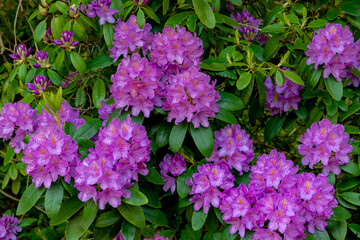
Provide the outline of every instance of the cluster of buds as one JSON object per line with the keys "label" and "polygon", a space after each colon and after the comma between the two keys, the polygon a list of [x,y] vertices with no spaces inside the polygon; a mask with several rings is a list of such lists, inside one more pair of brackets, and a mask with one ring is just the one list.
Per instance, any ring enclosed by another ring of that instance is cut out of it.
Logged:
{"label": "cluster of buds", "polygon": [[40,14],[44,16],[45,17],[47,16],[49,11],[48,8],[49,6],[46,0],[41,0],[41,5],[39,5],[39,10]]}
{"label": "cluster of buds", "polygon": [[46,52],[41,51],[37,51],[35,55],[35,59],[37,60],[37,63],[33,65],[36,68],[41,68],[39,67],[45,68],[49,68],[51,66],[48,55],[48,52],[44,51]]}
{"label": "cluster of buds", "polygon": [[70,6],[70,8],[68,14],[70,18],[76,19],[80,17],[79,11],[79,7],[75,5],[74,5]]}
{"label": "cluster of buds", "polygon": [[16,52],[12,54],[8,55],[15,60],[18,60],[18,64],[21,64],[25,62],[30,54],[31,50],[31,46],[28,50],[26,47],[23,43],[20,43],[16,48]]}
{"label": "cluster of buds", "polygon": [[52,33],[51,28],[48,28],[45,33],[43,39],[42,38],[43,42],[44,42],[48,44],[52,44],[54,39]]}
{"label": "cluster of buds", "polygon": [[62,48],[67,50],[70,51],[75,48],[78,44],[80,42],[73,40],[73,33],[72,31],[70,32],[66,30],[62,32],[62,36],[61,40],[55,39],[54,38],[54,43]]}
{"label": "cluster of buds", "polygon": [[38,75],[34,77],[34,83],[29,83],[28,81],[27,85],[30,91],[34,93],[35,95],[39,95],[43,92],[45,92],[45,90],[50,84],[50,78],[48,81],[44,75]]}

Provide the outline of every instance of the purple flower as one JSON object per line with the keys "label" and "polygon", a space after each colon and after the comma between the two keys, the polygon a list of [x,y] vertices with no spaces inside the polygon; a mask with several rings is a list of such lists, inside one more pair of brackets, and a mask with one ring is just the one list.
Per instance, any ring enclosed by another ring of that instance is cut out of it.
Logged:
{"label": "purple flower", "polygon": [[138,181],[138,174],[147,175],[148,171],[146,164],[150,159],[150,141],[148,138],[144,127],[133,123],[128,115],[128,119],[122,122],[117,118],[112,119],[108,126],[100,130],[97,141],[95,143],[95,149],[91,149],[87,157],[77,165],[76,169],[75,186],[79,192],[78,198],[85,202],[92,198],[96,203],[99,199],[99,209],[104,209],[107,202],[113,207],[118,207],[121,203],[121,197],[130,198],[131,192],[127,189],[133,185],[132,180]]}
{"label": "purple flower", "polygon": [[71,5],[73,6],[70,6],[69,11],[69,17],[75,19],[80,17],[79,11],[79,7],[75,5]]}
{"label": "purple flower", "polygon": [[153,238],[148,237],[150,238],[145,238],[142,240],[171,240],[172,238],[169,239],[169,238],[162,236],[158,235],[160,234],[155,233],[153,237]]}
{"label": "purple flower", "polygon": [[283,239],[279,234],[268,229],[258,228],[252,236],[252,239],[255,240],[265,240],[263,239],[270,240],[281,240]]}
{"label": "purple flower", "polygon": [[43,38],[42,41],[48,44],[52,44],[54,39],[53,40],[53,36],[52,33],[51,28],[48,28],[45,33]]}
{"label": "purple flower", "polygon": [[[271,111],[269,115],[275,115],[279,113],[288,112],[290,111],[290,108],[297,110],[298,108],[298,103],[302,100],[299,96],[299,91],[305,87],[295,83],[289,79],[285,75],[284,80],[284,84],[280,86],[276,82],[274,87],[269,76],[265,80],[266,101],[265,110]],[[288,70],[290,69],[284,68],[282,70]],[[275,102],[275,93],[277,98]]]}
{"label": "purple flower", "polygon": [[106,99],[101,101],[101,107],[98,111],[99,115],[99,118],[103,120],[102,127],[105,127],[106,123],[108,119],[115,109],[116,109],[115,104],[110,105],[106,105],[105,102],[109,99]]}
{"label": "purple flower", "polygon": [[75,48],[78,44],[80,42],[76,41],[73,41],[73,32],[70,32],[66,30],[62,32],[62,36],[61,40],[54,39],[54,43],[64,49],[68,49],[66,50],[70,51]]}
{"label": "purple flower", "polygon": [[[166,184],[162,187],[164,191],[168,191],[170,188],[172,195],[174,192],[176,187],[175,182],[175,177],[181,175],[186,169],[186,165],[185,158],[179,154],[175,153],[173,157],[171,155],[167,154],[166,155],[159,165],[160,169],[160,173],[165,183]],[[167,175],[169,174],[170,172],[172,176]]]}
{"label": "purple flower", "polygon": [[16,49],[15,53],[11,54],[8,55],[15,60],[21,60],[21,62],[23,62],[27,59],[31,52],[31,46],[28,50],[24,44],[20,43],[16,48]]}
{"label": "purple flower", "polygon": [[139,26],[138,26],[135,15],[131,15],[127,22],[124,22],[119,19],[117,25],[114,26],[115,33],[114,34],[113,48],[110,51],[110,57],[114,58],[115,63],[119,57],[123,56],[126,58],[129,53],[134,52],[142,48],[144,54],[145,56],[149,46],[150,42],[152,38],[152,33],[150,32],[151,28],[151,24],[146,23],[142,30]]}
{"label": "purple flower", "polygon": [[306,133],[301,136],[301,145],[298,146],[299,153],[304,156],[301,162],[304,165],[308,165],[312,169],[314,165],[321,161],[324,173],[327,176],[330,171],[337,175],[341,172],[339,165],[343,165],[349,162],[350,158],[349,155],[352,151],[353,147],[349,143],[349,135],[344,132],[344,126],[339,124],[332,124],[328,119],[324,119],[317,123],[313,123],[309,129],[307,129]]}
{"label": "purple flower", "polygon": [[168,26],[165,26],[162,33],[158,33],[154,35],[152,42],[150,46],[150,57],[151,61],[157,64],[164,71],[166,75],[170,75],[177,72],[179,70],[184,70],[196,65],[200,64],[200,57],[203,53],[203,48],[201,39],[196,37],[196,35],[193,36],[186,28],[180,28],[178,25],[175,29]]}
{"label": "purple flower", "polygon": [[356,58],[357,51],[353,50],[357,48],[354,42],[354,38],[352,34],[349,30],[349,26],[342,27],[341,24],[332,24],[328,23],[324,29],[319,29],[314,35],[311,43],[307,46],[308,50],[304,53],[309,57],[306,62],[309,65],[315,63],[315,69],[317,69],[319,65],[324,64],[324,72],[323,74],[324,78],[328,78],[331,73],[337,81],[342,81],[341,75],[345,74],[346,68],[351,66],[351,64],[355,62],[357,57]]}
{"label": "purple flower", "polygon": [[34,93],[35,95],[39,95],[42,93],[40,92],[45,92],[46,88],[50,85],[50,78],[48,81],[44,75],[38,75],[34,77],[34,80],[35,84],[31,83],[28,82],[27,85],[30,91]]}
{"label": "purple flower", "polygon": [[242,13],[236,13],[235,17],[232,13],[230,17],[236,21],[241,24],[243,24],[243,26],[238,27],[234,27],[234,28],[239,30],[240,35],[240,39],[243,39],[249,41],[253,41],[256,37],[258,34],[259,25],[263,24],[262,23],[262,20],[254,18],[255,17],[250,16],[250,12],[246,10],[243,10]]}
{"label": "purple flower", "polygon": [[[19,101],[13,104],[11,103],[6,103],[2,109],[0,115],[0,137],[4,140],[11,139],[9,145],[14,148],[15,153],[19,153],[27,145],[23,141],[24,137],[29,133],[33,132],[36,127],[36,111],[31,108],[29,104],[23,103]],[[15,136],[16,137],[12,137],[15,129],[16,127]]]}
{"label": "purple flower", "polygon": [[156,102],[155,96],[155,92],[158,87],[158,69],[146,59],[141,57],[137,52],[130,57],[129,55],[126,59],[123,59],[119,65],[116,73],[111,76],[111,80],[113,84],[110,88],[111,95],[114,99],[116,108],[125,108],[126,111],[131,105],[131,114],[136,117],[141,112],[143,112],[145,117],[149,117],[150,113],[153,109]]}
{"label": "purple flower", "polygon": [[175,118],[175,123],[176,125],[187,119],[187,122],[192,122],[195,128],[198,128],[201,124],[204,128],[209,126],[208,117],[215,117],[215,113],[219,111],[219,107],[216,102],[220,99],[220,95],[215,89],[216,81],[210,82],[211,78],[207,74],[201,73],[197,67],[194,66],[176,75],[172,75],[169,80],[167,85],[165,86],[164,95],[165,101],[163,104],[163,109],[169,111],[167,121],[170,122]]}
{"label": "purple flower", "polygon": [[147,4],[148,0],[133,0],[140,5],[143,4],[143,5]]}
{"label": "purple flower", "polygon": [[214,132],[215,139],[214,140],[214,149],[212,154],[210,158],[205,160],[216,162],[215,163],[221,162],[228,165],[230,169],[233,167],[242,175],[244,170],[244,172],[249,172],[249,163],[254,159],[253,142],[247,134],[246,136],[246,131],[241,129],[239,125],[228,125],[221,130]]}
{"label": "purple flower", "polygon": [[20,220],[17,219],[13,214],[10,216],[3,214],[1,219],[0,220],[0,239],[7,240],[15,240],[17,239],[16,234],[22,231],[22,228],[18,226],[20,224]]}
{"label": "purple flower", "polygon": [[37,51],[35,55],[35,59],[37,60],[37,63],[33,65],[36,68],[41,68],[39,67],[45,68],[49,68],[51,65],[49,61],[48,54],[48,52],[44,51],[46,52],[41,51]]}
{"label": "purple flower", "polygon": [[190,195],[195,195],[188,200],[194,204],[194,210],[198,211],[202,208],[205,213],[208,213],[209,207],[210,209],[210,204],[217,208],[219,207],[221,198],[223,197],[223,192],[219,191],[233,188],[235,179],[227,165],[223,164],[205,164],[197,167],[199,173],[194,173],[190,179],[186,180],[186,184],[191,187]]}
{"label": "purple flower", "polygon": [[100,25],[104,25],[106,21],[110,23],[114,23],[115,22],[115,18],[112,16],[119,12],[118,10],[110,8],[111,2],[111,0],[99,0],[97,1],[91,1],[91,3],[89,4],[87,4],[87,6],[89,10],[87,13],[87,16],[91,18],[98,16]]}

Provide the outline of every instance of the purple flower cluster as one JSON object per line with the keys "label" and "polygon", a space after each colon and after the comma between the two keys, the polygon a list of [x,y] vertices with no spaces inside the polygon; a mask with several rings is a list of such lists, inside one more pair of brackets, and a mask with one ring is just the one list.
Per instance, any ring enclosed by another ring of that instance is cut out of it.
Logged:
{"label": "purple flower cluster", "polygon": [[[291,108],[297,110],[298,108],[298,103],[302,100],[299,96],[299,91],[303,89],[304,87],[292,81],[285,76],[284,77],[284,84],[280,87],[276,82],[274,87],[270,78],[270,77],[266,78],[264,83],[265,85],[266,97],[266,101],[265,110],[271,111],[269,115],[275,115],[279,113],[288,112]],[[277,99],[275,102],[275,93],[277,95]],[[282,70],[288,70],[290,69],[284,68]]]}
{"label": "purple flower cluster", "polygon": [[133,55],[123,59],[119,65],[116,73],[111,76],[113,84],[110,88],[110,91],[115,101],[116,108],[125,108],[126,111],[132,105],[131,113],[135,116],[139,115],[140,112],[143,112],[145,117],[149,117],[154,107],[156,98],[155,92],[158,87],[158,73],[157,68],[146,59],[141,57],[138,53],[134,53]]}
{"label": "purple flower cluster", "polygon": [[20,224],[20,220],[17,219],[13,214],[10,216],[3,214],[1,219],[0,220],[0,239],[5,240],[15,240],[17,239],[16,234],[22,231],[22,228],[18,226]]}
{"label": "purple flower cluster", "polygon": [[[67,122],[74,124],[74,125],[76,129],[80,127],[81,125],[85,123],[85,120],[79,117],[79,110],[78,108],[75,112],[72,108],[65,100],[61,104],[58,115],[58,119],[62,129],[66,121]],[[45,127],[49,125],[56,125],[57,123],[53,116],[48,113],[48,112],[44,111],[42,114],[38,115],[38,124],[43,127]]]}
{"label": "purple flower cluster", "polygon": [[144,240],[171,240],[171,237],[170,239],[166,237],[162,236],[158,235],[160,234],[155,233],[153,237],[154,238],[144,238]]}
{"label": "purple flower cluster", "polygon": [[27,86],[31,92],[32,92],[36,95],[40,95],[42,93],[40,92],[45,92],[46,88],[50,85],[50,78],[48,81],[44,75],[36,75],[34,78],[34,83],[27,83]]}
{"label": "purple flower cluster", "polygon": [[188,200],[194,204],[194,209],[197,211],[203,208],[204,213],[208,213],[210,206],[210,204],[215,207],[218,208],[220,204],[220,200],[224,197],[224,193],[219,190],[226,190],[232,188],[234,185],[235,177],[231,174],[230,170],[226,164],[206,164],[197,166],[198,172],[193,174],[189,180],[186,180],[186,184],[192,187],[189,193],[194,196]]}
{"label": "purple flower cluster", "polygon": [[[20,153],[21,150],[24,149],[26,144],[23,141],[24,137],[28,134],[34,131],[36,127],[36,111],[31,108],[29,104],[23,103],[19,101],[15,103],[6,103],[1,110],[0,117],[0,137],[4,140],[12,139],[8,145],[14,149],[15,153]],[[15,133],[15,136],[12,135]]]}
{"label": "purple flower cluster", "polygon": [[15,53],[11,54],[8,55],[15,60],[19,60],[23,62],[28,58],[31,52],[31,46],[28,50],[26,47],[23,43],[20,43],[16,48],[16,49]]}
{"label": "purple flower cluster", "polygon": [[342,81],[341,76],[342,75],[346,74],[346,68],[353,69],[352,65],[356,62],[359,51],[353,51],[358,48],[354,42],[354,38],[348,26],[342,27],[341,24],[332,24],[328,23],[324,29],[319,29],[313,37],[312,42],[307,46],[308,50],[304,53],[309,57],[306,61],[308,65],[315,64],[315,69],[317,69],[319,65],[324,64],[324,72],[323,74],[324,78],[328,78],[331,73],[337,81]]}
{"label": "purple flower cluster", "polygon": [[24,150],[24,155],[21,160],[27,165],[25,172],[32,177],[36,188],[40,187],[43,183],[46,188],[50,188],[52,182],[56,182],[59,176],[63,176],[65,181],[70,182],[71,177],[74,177],[73,170],[78,161],[78,152],[77,154],[78,147],[75,141],[70,136],[65,134],[64,131],[59,128],[57,124],[46,123],[46,126],[42,126],[37,129],[35,133],[31,134],[29,142]]}
{"label": "purple flower cluster", "polygon": [[51,65],[49,61],[48,52],[44,51],[46,52],[41,51],[37,51],[35,55],[35,59],[37,60],[37,63],[33,65],[36,68],[41,68],[39,67],[45,68],[49,68]]}
{"label": "purple flower cluster", "polygon": [[203,53],[203,48],[201,39],[194,36],[184,28],[180,28],[178,25],[176,29],[166,26],[165,26],[162,33],[158,33],[154,35],[153,39],[150,46],[150,57],[151,61],[157,64],[165,73],[170,74],[177,72],[179,70],[184,70],[197,65],[201,63],[200,58]]}
{"label": "purple flower cluster", "polygon": [[254,156],[253,146],[253,142],[247,134],[245,130],[241,129],[240,125],[228,125],[221,130],[214,132],[214,149],[212,154],[210,158],[205,160],[216,162],[214,163],[223,163],[227,164],[230,169],[235,168],[241,176],[243,172],[248,172],[250,168],[249,163],[253,160]]}
{"label": "purple flower cluster", "polygon": [[113,27],[115,31],[114,36],[113,47],[110,51],[110,57],[114,58],[115,63],[118,59],[118,58],[122,56],[127,57],[128,53],[134,52],[141,48],[142,48],[145,55],[149,47],[149,44],[152,38],[152,33],[150,32],[151,28],[152,28],[150,24],[146,23],[142,30],[139,26],[138,26],[135,15],[131,15],[127,22],[124,22],[119,19],[117,25]]}
{"label": "purple flower cluster", "polygon": [[101,101],[101,107],[98,111],[99,117],[102,121],[103,119],[102,126],[102,127],[106,127],[105,126],[108,119],[115,109],[115,104],[107,105],[104,103],[109,99],[106,99]]}
{"label": "purple flower cluster", "polygon": [[349,135],[344,130],[344,126],[340,124],[332,124],[328,119],[324,119],[317,123],[313,123],[309,129],[307,129],[306,133],[301,136],[301,145],[298,146],[299,153],[304,156],[302,160],[302,165],[308,165],[312,169],[314,165],[321,161],[323,169],[323,174],[327,176],[330,171],[337,175],[341,172],[339,165],[343,165],[349,162],[350,158],[349,155],[352,151],[353,147],[349,143]]}
{"label": "purple flower cluster", "polygon": [[[186,165],[185,158],[179,154],[175,153],[173,157],[171,155],[167,154],[166,155],[159,165],[160,169],[160,173],[165,183],[163,187],[163,189],[165,192],[171,189],[171,193],[174,193],[176,186],[175,182],[176,178],[174,177],[181,175],[186,169]],[[172,176],[168,176],[170,172]]]}
{"label": "purple flower cluster", "polygon": [[252,167],[250,176],[251,180],[247,188],[243,183],[238,188],[227,189],[224,193],[219,206],[220,210],[223,214],[223,218],[226,223],[231,224],[230,231],[231,234],[238,232],[241,237],[245,237],[245,230],[248,229],[254,231],[253,239],[303,239],[307,236],[303,233],[306,232],[314,233],[316,228],[323,232],[327,224],[326,220],[329,219],[333,212],[332,208],[337,207],[337,202],[334,197],[334,187],[327,182],[327,178],[321,174],[317,176],[311,173],[305,173],[297,174],[298,167],[294,167],[292,161],[286,159],[284,153],[279,153],[273,149],[270,154],[259,156],[257,164]]}
{"label": "purple flower cluster", "polygon": [[63,49],[70,51],[75,48],[78,44],[80,42],[73,40],[73,33],[72,31],[70,32],[66,30],[62,32],[62,36],[61,40],[54,39],[54,43],[59,46]]}
{"label": "purple flower cluster", "polygon": [[88,6],[89,11],[87,12],[87,16],[91,18],[98,17],[99,17],[99,21],[100,25],[104,25],[106,22],[113,23],[115,22],[115,18],[112,16],[119,12],[118,10],[110,8],[111,2],[111,0],[99,0],[97,1],[91,1],[91,3],[86,5]]}
{"label": "purple flower cluster", "polygon": [[121,205],[121,197],[130,198],[131,192],[127,189],[132,186],[132,180],[138,181],[138,174],[147,175],[148,171],[146,164],[150,159],[150,141],[148,138],[144,127],[131,122],[129,115],[126,121],[120,122],[119,118],[114,118],[107,127],[100,130],[99,134],[99,138],[95,143],[95,149],[90,149],[89,155],[81,162],[77,165],[76,169],[75,186],[79,192],[78,198],[85,202],[92,198],[96,203],[99,199],[99,208],[104,209],[107,202],[114,207]]}
{"label": "purple flower cluster", "polygon": [[220,98],[219,94],[215,89],[215,81],[211,82],[210,76],[199,71],[198,67],[193,66],[188,69],[181,72],[176,75],[172,75],[169,80],[169,84],[165,86],[165,101],[163,104],[163,109],[170,111],[167,118],[168,122],[171,122],[175,118],[175,124],[178,124],[187,118],[187,122],[193,122],[194,128],[198,128],[201,124],[204,128],[209,126],[208,117],[215,117],[215,112],[219,112],[219,107],[216,103]]}
{"label": "purple flower cluster", "polygon": [[48,44],[52,44],[54,39],[52,33],[51,28],[48,28],[45,33],[43,38],[42,41]]}
{"label": "purple flower cluster", "polygon": [[[257,19],[251,16],[249,11],[244,9],[241,13],[237,12],[235,17],[232,13],[230,17],[241,25],[240,27],[235,27],[233,28],[238,29],[240,35],[240,39],[243,39],[248,41],[252,41],[256,38],[260,43],[261,44],[265,43],[268,39],[264,34],[259,34],[259,27],[262,23],[262,19]],[[231,9],[231,5],[233,7],[229,1],[229,5],[227,1],[227,7],[229,6]]]}

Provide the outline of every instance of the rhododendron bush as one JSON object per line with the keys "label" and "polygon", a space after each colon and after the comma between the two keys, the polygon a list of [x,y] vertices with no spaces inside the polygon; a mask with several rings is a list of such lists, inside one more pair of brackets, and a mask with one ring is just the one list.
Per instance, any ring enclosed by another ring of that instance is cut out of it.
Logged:
{"label": "rhododendron bush", "polygon": [[360,239],[360,88],[360,0],[281,1],[265,0],[254,1],[240,0],[5,0],[0,3],[0,93],[0,239],[141,239],[222,240],[245,239],[322,239]]}

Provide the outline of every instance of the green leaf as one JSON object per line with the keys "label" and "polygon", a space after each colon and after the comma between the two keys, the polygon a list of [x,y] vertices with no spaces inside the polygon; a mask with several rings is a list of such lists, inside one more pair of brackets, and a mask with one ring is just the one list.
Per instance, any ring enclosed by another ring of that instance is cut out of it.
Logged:
{"label": "green leaf", "polygon": [[138,206],[129,205],[125,203],[123,203],[117,208],[121,214],[127,221],[136,226],[140,228],[144,228],[145,226],[145,218],[143,210]]}
{"label": "green leaf", "polygon": [[227,123],[234,124],[238,124],[238,122],[236,118],[231,112],[220,107],[219,110],[220,111],[216,113],[215,118],[225,122]]}
{"label": "green leaf", "polygon": [[360,129],[358,127],[349,125],[345,125],[344,128],[345,128],[345,132],[349,134],[360,134]]}
{"label": "green leaf", "polygon": [[201,229],[205,223],[207,216],[206,212],[205,214],[202,210],[200,211],[194,211],[192,217],[191,221],[193,230],[196,231]]}
{"label": "green leaf", "polygon": [[55,68],[56,70],[60,70],[64,62],[65,54],[65,52],[63,51],[61,51],[56,58],[55,63]]}
{"label": "green leaf", "polygon": [[307,79],[307,86],[311,88],[312,89],[316,86],[320,79],[320,78],[323,74],[322,75],[322,71],[319,67],[318,69],[315,69],[311,71]]}
{"label": "green leaf", "polygon": [[65,3],[60,1],[58,1],[55,3],[58,10],[62,13],[67,15],[70,7]]}
{"label": "green leaf", "polygon": [[328,77],[330,78],[325,78],[325,84],[328,91],[332,98],[336,100],[336,101],[340,101],[343,95],[343,89],[342,82],[337,81],[334,77],[330,76]]}
{"label": "green leaf", "polygon": [[350,161],[345,165],[341,165],[340,168],[345,171],[349,173],[355,177],[356,177],[360,176],[360,169],[358,165],[358,164],[355,163],[351,161]]}
{"label": "green leaf", "polygon": [[198,19],[198,16],[195,14],[190,14],[190,15],[187,19],[186,25],[189,30],[189,31],[194,32],[196,29],[196,23]]}
{"label": "green leaf", "polygon": [[85,204],[83,212],[83,217],[85,221],[86,221],[90,220],[94,213],[98,211],[98,207],[94,201],[95,200],[91,199],[89,200],[85,203]]}
{"label": "green leaf", "polygon": [[95,106],[97,109],[101,108],[101,101],[104,100],[105,100],[106,94],[105,89],[105,85],[102,79],[98,78],[97,78],[94,85],[92,93],[93,102]]}
{"label": "green leaf", "polygon": [[275,55],[278,50],[282,45],[280,42],[280,41],[283,37],[284,34],[282,33],[278,33],[269,39],[266,43],[264,49],[263,57],[266,61],[270,59]]}
{"label": "green leaf", "polygon": [[241,99],[235,95],[232,94],[227,92],[220,91],[219,93],[221,98],[217,103],[220,107],[230,111],[235,111],[240,110],[244,108],[244,105]]}
{"label": "green leaf", "polygon": [[[64,201],[61,206],[59,213],[52,219],[51,218],[50,225],[53,226],[58,225],[62,223],[68,219],[81,209],[84,205],[85,203],[79,200],[77,196],[76,196],[74,197],[73,197]],[[81,213],[81,218],[83,218],[82,214]]]}
{"label": "green leaf", "polygon": [[327,19],[331,21],[337,18],[340,13],[340,9],[338,8],[330,8],[327,12]]}
{"label": "green leaf", "polygon": [[31,184],[24,192],[21,197],[16,211],[16,215],[21,215],[25,213],[31,209],[42,195],[45,190],[46,189],[42,186],[36,189],[34,184]]}
{"label": "green leaf", "polygon": [[349,229],[359,238],[360,238],[360,225],[358,224],[352,223],[348,225]]}
{"label": "green leaf", "polygon": [[61,37],[62,32],[66,22],[65,18],[61,15],[55,15],[53,19],[51,21],[51,30],[53,35],[55,39],[60,39]]}
{"label": "green leaf", "polygon": [[148,17],[149,17],[153,20],[158,23],[160,23],[160,20],[159,19],[153,10],[153,9],[145,7],[143,9]]}
{"label": "green leaf", "polygon": [[52,83],[58,86],[61,86],[62,80],[61,76],[56,72],[50,69],[49,70],[48,68],[47,73]]}
{"label": "green leaf", "polygon": [[184,199],[188,194],[190,190],[190,187],[184,182],[187,180],[192,176],[193,171],[190,169],[186,169],[184,173],[179,176],[178,177],[176,183],[177,184],[176,187],[177,192],[181,199]]}
{"label": "green leaf", "polygon": [[9,146],[7,149],[7,151],[4,158],[4,162],[3,164],[4,166],[7,165],[14,156],[15,154],[14,149]]}
{"label": "green leaf", "polygon": [[76,93],[75,100],[75,106],[77,106],[77,107],[81,105],[84,101],[86,96],[85,92],[83,88],[79,88]]}
{"label": "green leaf", "polygon": [[85,139],[77,139],[78,149],[78,150],[81,155],[81,159],[82,159],[86,158],[89,153],[89,148],[95,148],[95,144],[91,140]]}
{"label": "green leaf", "polygon": [[279,115],[275,115],[271,117],[270,118],[267,123],[264,130],[264,136],[266,141],[270,141],[278,132],[281,128],[283,124],[285,121],[285,115],[284,115],[280,117]]}
{"label": "green leaf", "polygon": [[138,190],[134,188],[130,188],[131,196],[129,199],[124,198],[123,197],[122,202],[124,202],[131,205],[138,206],[144,205],[148,203],[148,200],[146,196]]}
{"label": "green leaf", "polygon": [[165,146],[167,144],[168,144],[172,125],[166,122],[163,122],[157,132],[156,138],[156,142],[159,147],[159,148]]}
{"label": "green leaf", "polygon": [[191,14],[188,12],[183,12],[176,14],[172,16],[166,21],[165,25],[166,27],[166,25],[171,27],[174,28],[177,26],[175,25],[179,25]]}
{"label": "green leaf", "polygon": [[204,0],[192,0],[193,5],[196,13],[198,16],[200,20],[206,27],[211,28],[211,29],[215,27],[216,22],[215,18],[214,13],[208,3]]}
{"label": "green leaf", "polygon": [[350,15],[355,16],[360,16],[360,9],[359,11],[358,7],[353,6],[352,4],[347,4],[345,3],[340,6],[343,11]]}
{"label": "green leaf", "polygon": [[83,211],[79,212],[77,215],[70,219],[65,231],[66,235],[66,239],[71,240],[76,240],[80,238],[88,229],[95,218],[97,213],[97,207],[89,219],[85,220],[83,216]]}
{"label": "green leaf", "polygon": [[203,69],[213,71],[225,71],[227,69],[225,65],[221,63],[215,62],[214,62],[210,64],[205,63],[201,63],[199,66]]}
{"label": "green leaf", "polygon": [[76,52],[70,52],[70,58],[73,65],[75,69],[79,71],[80,73],[84,74],[86,70],[86,64],[82,57]]}
{"label": "green leaf", "polygon": [[351,218],[351,213],[347,210],[344,208],[340,206],[337,207],[333,209],[334,212],[332,216],[331,214],[331,220],[336,221],[345,221],[350,218]]}
{"label": "green leaf", "polygon": [[121,216],[119,212],[114,210],[110,210],[112,211],[105,212],[100,214],[96,220],[95,223],[95,227],[101,227],[101,228],[110,226],[114,224],[116,222],[121,218]]}
{"label": "green leaf", "polygon": [[340,116],[340,122],[342,122],[346,119],[360,110],[360,103],[357,103],[348,108],[348,110]]}
{"label": "green leaf", "polygon": [[263,32],[270,32],[283,31],[285,27],[283,25],[279,24],[273,24],[269,25],[263,28],[262,31]]}
{"label": "green leaf", "polygon": [[349,192],[345,192],[340,195],[342,198],[350,203],[355,205],[360,206],[360,193]]}
{"label": "green leaf", "polygon": [[290,71],[284,70],[283,71],[283,72],[287,78],[288,78],[295,83],[299,84],[300,85],[304,86],[304,83],[302,79],[295,73]]}
{"label": "green leaf", "polygon": [[330,237],[326,230],[322,231],[320,231],[316,229],[315,228],[315,233],[310,236],[312,236],[314,240],[330,240]]}
{"label": "green leaf", "polygon": [[277,70],[276,72],[275,79],[278,86],[281,87],[284,83],[284,77],[282,73],[280,72],[282,71]]}
{"label": "green leaf", "polygon": [[74,135],[74,139],[78,140],[79,139],[89,139],[93,137],[99,130],[101,126],[101,120],[99,119],[94,119],[85,123],[78,128]]}
{"label": "green leaf", "polygon": [[346,221],[329,221],[327,228],[330,232],[333,237],[337,240],[344,240],[346,236],[347,232],[347,228]]}
{"label": "green leaf", "polygon": [[23,82],[24,82],[27,75],[27,69],[26,64],[21,64],[18,71],[19,79]]}
{"label": "green leaf", "polygon": [[201,126],[195,129],[191,123],[190,128],[190,133],[195,143],[195,144],[201,153],[206,157],[210,157],[213,151],[214,144],[213,133],[210,127],[205,128]]}
{"label": "green leaf", "polygon": [[130,224],[128,221],[124,220],[122,223],[121,228],[121,232],[124,239],[125,240],[133,240],[135,236],[136,229],[135,229],[134,225]]}
{"label": "green leaf", "polygon": [[341,191],[345,191],[355,187],[360,184],[360,178],[348,178],[350,179],[342,180],[341,182],[337,187],[338,190]]}
{"label": "green leaf", "polygon": [[150,182],[157,185],[163,185],[164,183],[163,179],[160,174],[157,170],[153,168],[148,168],[149,172],[145,177],[144,175],[145,179],[146,179]]}
{"label": "green leaf", "polygon": [[139,29],[143,29],[143,28],[145,24],[145,15],[142,9],[140,8],[137,13],[137,20],[138,26],[141,28]]}
{"label": "green leaf", "polygon": [[311,28],[315,29],[324,27],[327,23],[327,21],[323,19],[316,19],[318,20],[314,20],[310,22],[308,26]]}
{"label": "green leaf", "polygon": [[37,42],[41,41],[44,36],[44,35],[46,31],[46,20],[45,20],[41,22],[37,25],[37,26],[34,31],[34,41]]}
{"label": "green leaf", "polygon": [[177,125],[174,125],[171,130],[169,137],[169,144],[170,148],[173,152],[177,152],[180,148],[185,138],[188,126],[187,122],[185,120]]}
{"label": "green leaf", "polygon": [[103,29],[104,38],[106,43],[109,48],[111,48],[114,46],[112,45],[114,34],[114,30],[113,25],[107,22],[104,26]]}
{"label": "green leaf", "polygon": [[248,72],[242,72],[240,76],[236,83],[236,86],[238,90],[242,90],[246,88],[250,83],[252,77],[250,73]]}
{"label": "green leaf", "polygon": [[161,226],[166,226],[168,225],[168,221],[165,214],[161,211],[157,209],[154,209],[146,207],[142,207],[143,213],[144,211],[145,219],[148,221],[156,225]]}
{"label": "green leaf", "polygon": [[263,25],[266,26],[273,22],[275,20],[275,16],[279,13],[281,13],[285,8],[281,6],[279,6],[274,8],[268,13],[267,14],[265,18],[264,17]]}
{"label": "green leaf", "polygon": [[230,1],[233,5],[240,6],[242,5],[242,0],[230,0]]}
{"label": "green leaf", "polygon": [[87,69],[90,70],[96,70],[110,66],[114,63],[113,61],[114,59],[109,57],[109,55],[105,54],[97,56],[91,60],[87,63]]}
{"label": "green leaf", "polygon": [[47,214],[49,218],[54,218],[58,213],[60,209],[63,197],[64,191],[64,189],[60,181],[55,182],[57,183],[52,183],[51,188],[46,191],[45,198],[45,209]]}
{"label": "green leaf", "polygon": [[164,16],[167,12],[169,7],[169,0],[163,0],[162,2],[163,2],[162,4],[163,8],[163,14]]}
{"label": "green leaf", "polygon": [[76,129],[73,123],[67,122],[65,122],[64,127],[64,132],[68,135],[72,137],[73,137],[74,133],[75,135]]}
{"label": "green leaf", "polygon": [[220,240],[232,240],[234,239],[239,235],[235,233],[234,234],[230,234],[230,227],[232,226],[229,226],[225,228],[222,233],[221,236]]}
{"label": "green leaf", "polygon": [[12,163],[9,168],[8,170],[10,178],[13,180],[14,180],[16,179],[18,175],[18,171],[15,164],[13,163]]}

